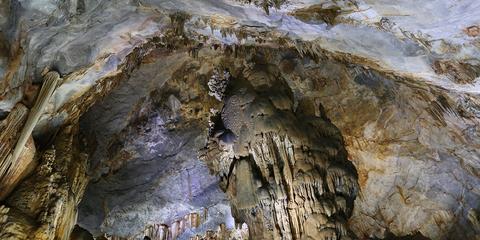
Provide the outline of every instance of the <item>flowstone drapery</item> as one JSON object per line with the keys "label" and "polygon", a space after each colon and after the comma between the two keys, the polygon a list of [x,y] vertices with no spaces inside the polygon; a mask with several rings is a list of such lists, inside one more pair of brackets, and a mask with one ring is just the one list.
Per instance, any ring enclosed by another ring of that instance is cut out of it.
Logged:
{"label": "flowstone drapery", "polygon": [[292,95],[281,81],[273,78],[262,71],[252,71],[248,77],[248,81],[231,86],[225,99],[224,106],[220,114],[212,117],[213,124],[208,144],[201,153],[203,158],[209,165],[212,171],[222,177],[221,185],[230,198],[234,217],[240,221],[244,221],[248,224],[251,236],[256,236],[261,239],[347,239],[349,234],[345,223],[352,212],[353,202],[358,192],[357,175],[352,163],[347,160],[347,155],[340,132],[321,112],[319,105],[308,99],[303,100],[295,109]]}

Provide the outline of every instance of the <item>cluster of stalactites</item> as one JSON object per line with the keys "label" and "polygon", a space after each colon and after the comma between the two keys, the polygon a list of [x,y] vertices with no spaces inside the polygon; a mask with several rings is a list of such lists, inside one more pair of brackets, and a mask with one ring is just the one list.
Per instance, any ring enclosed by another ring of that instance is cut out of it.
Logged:
{"label": "cluster of stalactites", "polygon": [[[271,132],[260,134],[259,139],[250,143],[250,152],[253,161],[268,185],[264,184],[257,191],[258,203],[252,207],[248,206],[240,210],[247,212],[259,207],[265,212],[273,212],[272,216],[275,220],[275,224],[281,228],[278,235],[282,239],[298,239],[303,235],[310,235],[314,232],[316,239],[329,239],[333,236],[339,238],[347,236],[346,219],[350,211],[347,201],[354,198],[358,188],[355,174],[350,172],[345,168],[337,167],[341,164],[327,163],[325,168],[319,163],[324,161],[317,159],[312,159],[316,155],[303,152],[301,147],[294,143],[286,136],[282,136]],[[313,232],[311,228],[318,228]]]}
{"label": "cluster of stalactites", "polygon": [[[320,117],[316,117],[312,129],[302,127],[291,129],[287,119],[296,118],[274,119],[270,120],[260,115],[255,126],[271,126],[271,122],[282,125],[277,128],[284,130],[271,131],[259,129],[246,129],[249,133],[246,144],[236,141],[231,144],[222,144],[225,133],[232,132],[228,129],[220,129],[213,126],[207,147],[203,150],[201,157],[209,165],[210,169],[222,177],[222,187],[229,195],[232,205],[232,210],[236,219],[248,223],[250,233],[265,239],[300,239],[307,237],[314,239],[348,239],[348,233],[346,223],[351,213],[351,209],[358,190],[357,175],[351,164],[346,158],[345,150],[339,132],[330,122]],[[239,159],[234,145],[244,146],[247,150],[247,155],[241,154]],[[302,128],[307,132],[301,133]]]}
{"label": "cluster of stalactites", "polygon": [[[224,188],[227,192],[234,190],[232,204],[237,216],[251,226],[263,222],[262,228],[272,232],[271,236],[277,239],[299,239],[303,236],[312,236],[316,239],[348,238],[346,222],[352,210],[351,205],[358,191],[358,187],[356,174],[347,168],[342,168],[341,162],[337,163],[318,159],[314,159],[316,155],[306,148],[297,144],[287,136],[283,136],[272,132],[267,132],[259,135],[249,143],[250,160],[233,161],[231,145],[220,147],[217,141],[210,140],[210,145],[204,156],[205,161],[216,157],[216,163],[212,164],[218,173],[223,172]],[[239,192],[238,188],[245,188],[245,185],[249,185],[247,192]],[[259,172],[261,176],[253,176],[254,169]],[[235,165],[232,171],[228,163]],[[249,220],[253,212],[257,216]],[[242,167],[242,162],[250,166]]]}
{"label": "cluster of stalactites", "polygon": [[[24,156],[29,147],[25,147],[28,141],[33,141],[31,136],[33,131],[49,100],[61,79],[57,72],[52,71],[47,73],[45,76],[44,82],[40,90],[37,98],[33,106],[30,110],[27,117],[27,108],[21,104],[17,104],[12,112],[8,117],[5,122],[0,123],[0,141],[0,200],[3,200],[20,181],[20,179],[28,175],[30,170],[34,168],[36,163],[33,159],[33,153],[29,159]],[[34,144],[29,144],[34,148]]]}

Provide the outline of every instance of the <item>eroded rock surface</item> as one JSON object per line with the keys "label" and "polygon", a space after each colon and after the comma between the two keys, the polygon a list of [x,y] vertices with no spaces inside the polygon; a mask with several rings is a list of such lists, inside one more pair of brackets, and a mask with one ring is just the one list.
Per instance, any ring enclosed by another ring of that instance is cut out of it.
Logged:
{"label": "eroded rock surface", "polygon": [[[86,197],[81,207],[80,224],[96,236],[106,233],[111,236],[124,237],[139,237],[145,233],[152,234],[147,229],[155,228],[157,233],[153,239],[165,239],[160,236],[168,235],[183,239],[187,239],[198,234],[204,235],[208,229],[215,230],[223,223],[225,230],[235,228],[226,196],[219,188],[218,179],[209,173],[207,166],[197,158],[197,150],[205,145],[207,116],[207,109],[196,109],[198,115],[193,115],[195,109],[202,104],[198,91],[202,91],[203,98],[208,98],[206,82],[197,79],[198,64],[193,63],[186,53],[165,56],[171,64],[157,60],[152,63],[145,63],[128,81],[122,84],[110,95],[82,118],[83,130],[89,133],[92,142],[97,142],[92,161],[93,165],[91,171],[96,176],[87,190]],[[184,218],[192,213],[198,213],[198,224],[188,227],[184,223]],[[192,103],[192,109],[186,107],[188,102]]]}
{"label": "eroded rock surface", "polygon": [[63,129],[59,134],[53,146],[43,153],[41,161],[33,174],[20,184],[9,196],[1,207],[0,238],[5,239],[51,239],[69,239],[72,230],[77,220],[77,207],[82,197],[88,181],[87,172],[87,156],[82,151],[77,132],[78,128],[70,126]]}
{"label": "eroded rock surface", "polygon": [[[75,223],[73,216],[87,180],[83,169],[88,160],[67,160],[62,169],[44,170],[48,163],[42,157],[52,148],[56,149],[55,159],[78,155],[75,147],[64,150],[51,142],[62,141],[65,126],[74,125],[80,116],[91,156],[88,174],[93,178],[82,207],[80,224],[93,233],[109,233],[115,238],[144,233],[147,226],[168,226],[189,214],[201,211],[212,203],[221,215],[210,211],[204,226],[183,236],[199,234],[207,238],[228,218],[230,203],[236,220],[249,222],[249,230],[269,238],[296,238],[330,231],[332,236],[356,236],[360,238],[389,238],[395,236],[416,236],[434,239],[475,239],[479,237],[479,130],[480,2],[475,0],[395,1],[352,0],[344,1],[236,1],[232,0],[60,1],[41,0],[23,1],[0,0],[0,130],[0,165],[18,141],[18,136],[41,88],[44,74],[52,70],[59,72],[63,80],[53,93],[27,147],[13,165],[12,175],[0,181],[0,219],[2,236],[20,238],[33,237],[67,239]],[[203,162],[198,160],[197,150],[206,146],[208,150]],[[261,215],[246,212],[266,203]],[[51,193],[38,185],[52,186],[59,192]],[[330,156],[307,155],[312,149]],[[199,179],[196,187],[188,177]],[[209,201],[199,196],[210,196],[215,200]],[[330,204],[309,206],[311,202]],[[19,206],[23,201],[32,208]],[[79,173],[70,178],[71,171]]]}

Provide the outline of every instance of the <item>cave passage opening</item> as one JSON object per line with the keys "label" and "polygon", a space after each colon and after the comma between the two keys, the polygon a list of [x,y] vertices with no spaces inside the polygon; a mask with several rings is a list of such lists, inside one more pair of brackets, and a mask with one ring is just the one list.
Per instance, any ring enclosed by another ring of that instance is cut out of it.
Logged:
{"label": "cave passage opening", "polygon": [[90,164],[91,180],[79,209],[79,225],[97,236],[104,234],[120,238],[148,236],[152,239],[188,239],[196,235],[214,236],[218,239],[284,239],[348,237],[347,221],[352,212],[354,200],[358,190],[356,170],[348,159],[341,133],[329,120],[317,98],[298,95],[285,77],[309,61],[289,51],[245,47],[235,51],[225,50],[219,55],[217,49],[204,49],[192,56],[186,52],[171,52],[156,50],[144,59],[138,70],[95,105],[81,118],[80,127],[92,147]]}

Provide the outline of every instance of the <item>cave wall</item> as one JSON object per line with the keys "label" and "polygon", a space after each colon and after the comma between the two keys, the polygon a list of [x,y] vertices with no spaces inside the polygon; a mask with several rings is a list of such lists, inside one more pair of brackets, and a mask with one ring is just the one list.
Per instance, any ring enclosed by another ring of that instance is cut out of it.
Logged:
{"label": "cave wall", "polygon": [[39,163],[33,173],[18,185],[1,206],[0,238],[5,239],[69,239],[74,226],[76,224],[78,211],[77,207],[83,196],[88,180],[88,156],[83,152],[82,141],[78,134],[78,126],[65,126],[58,134],[54,141],[41,155]]}
{"label": "cave wall", "polygon": [[[317,116],[321,105],[324,113],[340,131],[344,139],[348,157],[357,168],[360,192],[354,204],[353,213],[348,225],[359,237],[375,237],[382,238],[393,235],[400,236],[419,234],[432,239],[438,239],[462,237],[467,239],[474,238],[479,230],[476,221],[478,196],[476,188],[478,184],[477,170],[477,116],[478,102],[473,95],[446,92],[441,88],[391,74],[381,73],[365,67],[346,63],[348,59],[338,61],[327,56],[319,59],[299,57],[287,51],[259,50],[260,54],[269,57],[267,61],[270,78],[284,78],[294,95],[294,105],[300,106],[302,99],[309,99],[317,108]],[[258,84],[263,86],[263,82],[257,78]],[[228,115],[243,111],[231,111]]]}
{"label": "cave wall", "polygon": [[[153,199],[159,199],[156,204],[181,215],[181,209],[174,210],[168,207],[170,203],[161,202],[171,198],[161,192],[161,186],[168,186],[169,193],[176,184],[182,186],[187,179],[167,170],[161,171],[153,178],[142,172],[160,163],[163,168],[168,169],[168,163],[163,161],[175,159],[175,166],[181,168],[184,156],[189,160],[185,164],[195,166],[202,161],[196,160],[196,150],[206,145],[208,131],[210,135],[207,147],[199,154],[213,174],[221,177],[214,184],[220,184],[233,206],[232,212],[238,225],[246,221],[251,235],[266,238],[300,239],[305,229],[317,229],[309,232],[311,238],[348,236],[346,222],[352,211],[353,202],[358,190],[355,170],[352,164],[348,161],[341,134],[330,122],[321,109],[312,99],[302,99],[300,106],[284,79],[276,79],[272,71],[280,71],[273,66],[262,66],[267,59],[252,49],[234,54],[216,54],[219,50],[201,50],[196,58],[186,58],[181,54],[144,62],[143,66],[126,82],[84,117],[85,130],[100,137],[95,153],[99,166],[92,168],[93,172],[102,172],[91,186],[82,208],[85,212],[82,226],[120,236],[133,235],[149,223],[167,223],[176,217],[163,215],[151,208]],[[132,90],[132,84],[140,81],[149,94],[147,98],[142,98],[110,108]],[[257,183],[239,193],[235,192],[236,184],[226,184],[238,181],[239,185],[247,188],[251,173],[260,174],[251,180]],[[112,128],[122,129],[115,123],[123,117],[131,118],[129,127],[115,133]],[[112,194],[111,200],[103,201],[103,218],[96,196],[102,196]],[[247,162],[248,171],[230,172],[242,162]],[[259,153],[267,151],[266,146],[273,148],[283,147],[283,152]],[[124,228],[122,221],[135,222],[139,226]],[[266,215],[256,221],[251,214],[252,209],[257,209],[257,216]],[[191,145],[182,141],[191,141],[193,136],[200,145]],[[190,174],[194,182],[200,177],[192,170]],[[140,200],[144,193],[153,198],[146,201]],[[172,59],[177,65],[165,64],[164,59]],[[99,220],[103,221],[100,228],[91,223]],[[155,187],[158,182],[155,192],[139,189]],[[116,188],[122,189],[118,196],[111,190]],[[172,154],[167,153],[170,148],[179,148]],[[104,123],[103,131],[98,131],[99,123]],[[280,170],[271,168],[277,165],[285,167]],[[140,218],[138,211],[148,210]],[[174,194],[184,195],[179,188]],[[262,214],[261,208],[271,207]],[[215,116],[220,119],[220,124],[214,121]],[[248,143],[254,145],[246,151]],[[269,49],[274,56],[279,53]],[[178,200],[188,205],[188,200]],[[192,129],[204,129],[200,133]],[[170,73],[161,69],[166,66]],[[289,179],[282,179],[288,173]],[[133,184],[134,188],[124,187]],[[243,172],[247,178],[241,178]],[[249,133],[245,128],[252,129]]]}
{"label": "cave wall", "polygon": [[[263,158],[252,155],[255,151],[252,146],[242,147],[242,139],[253,139],[258,146],[284,146],[289,142],[303,150],[319,144],[315,140],[305,143],[297,139],[313,139],[300,133],[316,134],[311,130],[329,129],[334,131],[325,142],[337,142],[335,148],[344,166],[348,166],[347,158],[352,161],[358,173],[358,195],[352,207],[346,207],[341,219],[327,220],[326,226],[344,226],[359,237],[379,237],[418,234],[434,239],[456,236],[473,237],[476,230],[476,160],[465,156],[475,156],[476,100],[469,95],[447,94],[440,89],[354,65],[349,65],[334,59],[315,59],[302,57],[290,50],[270,48],[238,48],[235,53],[226,48],[200,50],[196,59],[184,52],[171,56],[161,51],[154,52],[141,63],[145,68],[137,73],[101,104],[92,108],[92,113],[85,115],[85,121],[104,130],[97,133],[98,140],[86,139],[104,153],[93,153],[92,174],[99,182],[126,176],[143,164],[128,163],[140,153],[129,152],[136,141],[152,142],[152,134],[181,128],[195,122],[201,125],[191,125],[191,129],[201,129],[196,145],[184,145],[191,149],[198,149],[208,142],[208,148],[216,149],[201,169],[208,167],[221,177],[219,182],[233,205],[233,216],[252,225],[273,230],[261,232],[270,236],[274,235],[272,224],[265,220],[253,219],[244,211],[260,202],[256,195],[266,195],[263,190],[274,191],[273,199],[284,195],[271,189],[288,189],[288,184],[263,177],[287,170],[262,167]],[[257,173],[238,176],[248,179],[264,179],[243,190],[224,183],[235,182],[236,176],[230,167],[250,170]],[[119,207],[103,217],[112,218],[102,226],[115,234],[114,219],[133,219],[135,215],[124,214],[125,208]],[[295,226],[290,225],[290,215],[270,210],[266,215],[275,213],[275,223],[286,221],[279,229],[295,236]],[[237,191],[250,191],[259,186],[261,190],[245,200],[248,204],[235,203]],[[113,115],[101,113],[128,95],[129,99],[112,110]],[[249,123],[252,112],[257,113],[258,128]],[[147,220],[135,227],[140,232],[148,224]],[[161,125],[170,121],[164,130],[148,127]],[[228,83],[224,83],[225,73],[217,69],[228,69]],[[179,143],[192,135],[177,135]],[[330,192],[326,172],[321,177]],[[196,152],[189,152],[188,159],[196,159]],[[339,168],[347,176],[355,171]],[[342,204],[334,202],[331,208],[337,210]],[[146,147],[142,154],[149,156],[150,147]],[[268,139],[257,138],[260,133],[265,133]],[[277,157],[272,157],[264,162],[277,161]],[[210,139],[204,139],[208,134],[210,120]],[[110,190],[111,185],[105,184],[103,189]],[[165,222],[151,220],[152,225]],[[153,203],[144,203],[145,210]],[[154,109],[164,109],[153,115]],[[249,131],[241,130],[245,123]],[[119,186],[127,183],[115,180]],[[314,211],[326,211],[323,206]],[[184,177],[180,177],[175,182],[184,181]],[[280,129],[284,135],[275,135]],[[129,196],[138,196],[133,190]],[[139,208],[130,208],[132,214]],[[212,119],[213,114],[221,120]],[[98,203],[91,198],[93,206]],[[166,222],[179,217],[170,217]],[[335,232],[344,232],[341,227]],[[273,131],[262,131],[275,127]],[[411,212],[412,207],[420,210]],[[88,213],[96,215],[97,210]],[[112,201],[122,202],[119,198]]]}
{"label": "cave wall", "polygon": [[479,105],[473,96],[467,94],[447,93],[443,89],[419,83],[411,80],[377,72],[357,66],[348,67],[331,61],[321,61],[320,64],[299,65],[290,75],[290,85],[298,94],[313,97],[323,106],[327,115],[340,130],[344,137],[347,151],[358,172],[361,195],[355,202],[354,212],[350,222],[352,229],[360,236],[371,236],[384,237],[390,232],[398,236],[419,233],[431,239],[455,238],[460,236],[467,239],[472,238],[479,231],[475,224],[476,220],[470,216],[477,211],[478,194],[474,186],[479,185],[476,170],[478,165],[477,132],[478,121],[475,114]]}
{"label": "cave wall", "polygon": [[[210,68],[199,71],[208,79],[219,62],[208,63],[204,55],[242,55],[242,47],[266,48],[270,65],[266,75],[285,80],[292,92],[294,111],[307,98],[318,109],[323,106],[325,114],[342,134],[349,159],[357,169],[360,190],[348,225],[360,238],[418,234],[434,239],[462,238],[473,239],[479,234],[478,215],[478,122],[479,116],[478,85],[480,51],[478,1],[439,0],[412,4],[408,1],[327,1],[321,4],[309,1],[296,2],[206,1],[75,1],[4,1],[0,2],[0,128],[12,133],[2,135],[1,158],[5,158],[15,141],[15,132],[20,130],[27,111],[17,115],[23,107],[31,109],[45,72],[56,70],[65,78],[48,104],[20,161],[29,167],[18,171],[24,173],[8,180],[8,191],[13,191],[30,172],[37,174],[36,165],[42,166],[41,155],[47,148],[42,142],[50,139],[44,133],[54,133],[63,126],[73,124],[77,118],[129,77],[130,73],[151,50],[158,47],[181,52],[185,58],[196,57],[197,65],[211,64]],[[124,165],[121,154],[103,164],[94,159],[95,177],[121,170]],[[224,85],[214,89],[213,98],[201,102],[204,116],[212,107],[220,111],[224,107],[213,102]],[[128,101],[138,102],[139,95],[149,92],[133,83],[132,90],[122,97]],[[9,221],[32,226],[35,216],[19,217],[13,214]],[[114,134],[122,131],[130,117],[121,118],[116,127],[101,125]],[[166,97],[175,105],[184,101],[179,90],[174,98]],[[230,67],[232,77],[241,76],[229,62],[219,69]],[[127,107],[116,112],[120,114],[141,111]],[[167,64],[172,62],[162,54],[157,54]],[[172,33],[180,35],[167,42]],[[275,108],[285,103],[273,101]],[[256,81],[264,81],[264,76],[257,76]],[[209,125],[205,117],[200,125]],[[206,89],[209,85],[206,79],[202,86]],[[226,133],[226,142],[233,138]],[[192,88],[188,84],[180,89]],[[280,52],[270,50],[280,48]]]}
{"label": "cave wall", "polygon": [[[222,235],[237,228],[231,215],[228,199],[218,186],[218,179],[210,173],[205,163],[198,159],[197,150],[204,146],[207,133],[208,106],[207,102],[215,102],[208,95],[206,82],[209,66],[200,64],[185,52],[175,52],[159,49],[144,59],[139,69],[133,73],[131,78],[123,82],[109,95],[94,106],[81,119],[81,129],[90,136],[89,140],[95,147],[92,151],[92,166],[90,170],[93,177],[80,208],[79,224],[97,236],[104,234],[115,237],[130,238],[140,238],[145,235],[155,239],[167,239],[167,235],[175,236],[179,239],[190,239],[191,236],[204,235],[210,230],[215,232],[223,224]],[[193,215],[197,216],[195,221],[190,220]]]}

